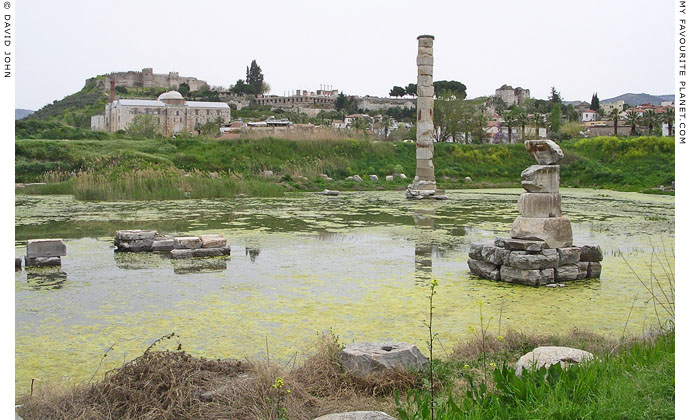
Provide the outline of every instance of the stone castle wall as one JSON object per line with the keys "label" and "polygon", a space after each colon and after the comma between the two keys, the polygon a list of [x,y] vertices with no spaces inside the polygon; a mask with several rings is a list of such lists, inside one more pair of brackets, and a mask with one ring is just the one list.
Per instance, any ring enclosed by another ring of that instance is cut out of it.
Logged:
{"label": "stone castle wall", "polygon": [[373,97],[366,96],[358,99],[358,108],[369,110],[384,111],[390,108],[396,107],[408,109],[416,108],[416,100],[414,99],[387,98]]}
{"label": "stone castle wall", "polygon": [[154,74],[152,68],[146,68],[141,71],[113,72],[105,75],[105,78],[91,78],[86,80],[85,85],[90,85],[95,84],[99,87],[108,90],[110,86],[110,81],[114,80],[116,86],[133,87],[148,87],[172,89],[178,89],[181,83],[186,83],[190,86],[190,91],[199,91],[204,85],[208,85],[206,81],[200,80],[194,77],[179,76],[178,72],[171,72],[167,74]]}

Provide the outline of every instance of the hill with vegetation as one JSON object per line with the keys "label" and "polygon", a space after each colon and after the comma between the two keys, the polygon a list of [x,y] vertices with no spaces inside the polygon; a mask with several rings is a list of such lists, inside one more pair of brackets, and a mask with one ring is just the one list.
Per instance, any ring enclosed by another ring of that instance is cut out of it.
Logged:
{"label": "hill with vegetation", "polygon": [[[27,116],[26,120],[34,120],[54,122],[78,128],[90,129],[91,117],[104,113],[105,105],[109,98],[109,91],[103,87],[102,83],[96,82],[105,76],[98,76],[85,84],[81,90],[62,99],[49,104]],[[143,98],[154,99],[167,90],[163,88],[153,88],[116,86],[115,90],[116,98]]]}
{"label": "hill with vegetation", "polygon": [[[115,139],[112,133],[101,133],[104,139],[60,140],[42,139],[17,139],[15,143],[15,183],[44,182],[49,184],[24,191],[42,193],[72,193],[78,198],[99,200],[227,197],[240,193],[252,195],[279,195],[291,191],[319,191],[325,188],[343,190],[404,189],[415,174],[415,144],[402,142],[376,142],[364,139],[287,140],[274,138],[227,140],[197,138],[179,139]],[[632,138],[598,137],[560,142],[566,156],[561,169],[561,185],[565,187],[592,187],[624,191],[657,192],[660,185],[670,185],[675,176],[674,139],[665,137],[642,137]],[[521,144],[507,145],[469,145],[437,143],[434,158],[437,180],[441,188],[520,187],[520,172],[534,163]],[[390,182],[384,181],[385,175],[407,174],[407,180],[397,176]],[[359,183],[347,178],[354,175],[360,175],[365,180]],[[380,181],[370,181],[367,176],[376,174]]]}
{"label": "hill with vegetation", "polygon": [[661,105],[661,102],[665,101],[674,100],[675,95],[652,95],[644,93],[634,94],[636,93],[626,93],[615,97],[607,99],[603,99],[599,102],[605,103],[606,102],[614,102],[619,100],[623,100],[627,104],[632,106],[636,106],[649,103],[653,105]]}
{"label": "hill with vegetation", "polygon": [[90,128],[90,122],[91,116],[103,113],[108,96],[104,89],[93,83],[85,85],[81,90],[60,100],[55,100],[54,102],[43,107],[26,118],[28,120],[42,120],[58,122],[80,128]]}

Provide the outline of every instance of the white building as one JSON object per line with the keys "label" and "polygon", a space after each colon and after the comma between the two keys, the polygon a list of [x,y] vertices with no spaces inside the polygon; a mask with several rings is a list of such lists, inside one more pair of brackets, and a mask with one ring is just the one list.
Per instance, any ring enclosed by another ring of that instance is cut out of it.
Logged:
{"label": "white building", "polygon": [[178,91],[169,91],[160,95],[157,100],[135,99],[117,99],[105,105],[105,115],[92,117],[91,122],[92,129],[113,132],[120,130],[126,130],[135,118],[139,115],[150,115],[158,122],[158,132],[165,136],[169,136],[183,132],[195,132],[198,126],[211,122],[227,123],[230,119],[230,109],[227,103],[215,102],[185,101]]}
{"label": "white building", "polygon": [[582,112],[582,122],[595,121],[597,118],[597,112],[593,110],[587,110]]}

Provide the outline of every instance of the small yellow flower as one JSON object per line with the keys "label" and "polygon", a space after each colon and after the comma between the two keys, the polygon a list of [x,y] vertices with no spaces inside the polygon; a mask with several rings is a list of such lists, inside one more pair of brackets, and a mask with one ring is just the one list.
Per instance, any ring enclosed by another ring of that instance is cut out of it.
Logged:
{"label": "small yellow flower", "polygon": [[492,368],[496,368],[496,364],[493,362],[492,362],[489,364]]}
{"label": "small yellow flower", "polygon": [[504,340],[504,337],[501,335],[500,335],[496,338],[500,341]]}
{"label": "small yellow flower", "polygon": [[287,395],[288,394],[291,392],[288,388],[288,390],[286,390]]}
{"label": "small yellow flower", "polygon": [[464,367],[464,369],[470,369],[470,366],[467,364],[465,364]]}

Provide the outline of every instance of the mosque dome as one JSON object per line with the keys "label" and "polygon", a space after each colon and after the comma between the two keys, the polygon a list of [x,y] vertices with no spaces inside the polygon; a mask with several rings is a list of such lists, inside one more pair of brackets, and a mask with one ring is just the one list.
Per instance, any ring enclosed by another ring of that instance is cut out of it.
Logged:
{"label": "mosque dome", "polygon": [[173,90],[174,91],[169,91],[161,94],[158,98],[159,101],[174,100],[184,100],[183,96],[177,91]]}

